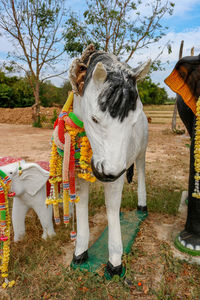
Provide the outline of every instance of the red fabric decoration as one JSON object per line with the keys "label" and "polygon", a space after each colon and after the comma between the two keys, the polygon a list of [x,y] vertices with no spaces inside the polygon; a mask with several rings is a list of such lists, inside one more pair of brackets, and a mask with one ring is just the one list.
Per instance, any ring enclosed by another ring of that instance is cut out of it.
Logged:
{"label": "red fabric decoration", "polygon": [[47,171],[49,171],[50,167],[49,169],[49,162],[43,161],[37,161],[36,163],[43,169]]}
{"label": "red fabric decoration", "polygon": [[65,132],[64,133],[65,125],[65,121],[61,119],[58,121],[58,135],[59,139],[63,145],[65,142],[64,134]]}
{"label": "red fabric decoration", "polygon": [[59,118],[58,117],[54,123],[54,130],[56,126],[57,126]]}
{"label": "red fabric decoration", "polygon": [[5,196],[4,192],[2,193],[0,193],[0,204],[4,203],[5,205]]}
{"label": "red fabric decoration", "polygon": [[16,162],[22,160],[22,158],[16,158],[9,156],[5,157],[0,158],[0,166],[2,166]]}

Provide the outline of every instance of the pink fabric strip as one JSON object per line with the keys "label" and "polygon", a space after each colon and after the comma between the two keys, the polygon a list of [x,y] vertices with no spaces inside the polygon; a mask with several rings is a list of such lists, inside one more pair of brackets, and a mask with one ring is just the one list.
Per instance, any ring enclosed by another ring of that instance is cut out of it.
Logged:
{"label": "pink fabric strip", "polygon": [[63,145],[59,139],[58,134],[58,126],[56,126],[53,132],[53,135],[54,141],[57,147],[62,150],[64,149],[64,143]]}
{"label": "pink fabric strip", "polygon": [[67,133],[66,132],[64,136],[65,138],[64,150],[63,167],[63,182],[68,182],[69,180],[69,174],[68,176],[69,168],[70,152],[71,138],[69,134]]}

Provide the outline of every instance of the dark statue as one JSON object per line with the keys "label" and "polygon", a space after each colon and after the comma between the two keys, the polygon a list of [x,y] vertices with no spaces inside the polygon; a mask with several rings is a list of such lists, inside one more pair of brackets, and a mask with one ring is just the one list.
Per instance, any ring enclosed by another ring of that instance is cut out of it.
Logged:
{"label": "dark statue", "polygon": [[184,57],[179,60],[171,74],[166,78],[165,82],[172,90],[178,94],[177,100],[177,104],[178,110],[180,117],[184,124],[191,138],[190,159],[189,183],[188,192],[188,207],[187,218],[184,230],[180,232],[179,237],[179,241],[186,249],[190,249],[196,251],[200,251],[200,199],[195,198],[191,195],[194,191],[195,186],[195,182],[194,175],[195,177],[194,156],[195,130],[196,116],[196,103],[200,95],[200,55],[198,56],[194,56]]}

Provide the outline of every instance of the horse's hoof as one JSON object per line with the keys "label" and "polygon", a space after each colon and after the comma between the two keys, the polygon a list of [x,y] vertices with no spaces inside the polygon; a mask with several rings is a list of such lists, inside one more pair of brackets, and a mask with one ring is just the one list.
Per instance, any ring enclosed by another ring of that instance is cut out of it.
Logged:
{"label": "horse's hoof", "polygon": [[87,250],[81,254],[77,256],[74,254],[73,256],[73,260],[71,261],[75,264],[79,264],[77,265],[85,263],[88,259],[88,250]]}
{"label": "horse's hoof", "polygon": [[110,262],[109,260],[106,267],[106,272],[108,273],[110,278],[111,278],[115,275],[121,276],[120,275],[122,274],[123,270],[122,264],[118,266],[114,267]]}
{"label": "horse's hoof", "polygon": [[200,251],[200,236],[198,235],[193,234],[188,232],[185,230],[183,230],[180,234],[178,240],[179,238],[179,242],[185,247],[192,250]]}
{"label": "horse's hoof", "polygon": [[147,214],[147,206],[139,206],[138,204],[137,209],[137,211],[140,212],[146,212]]}
{"label": "horse's hoof", "polygon": [[25,233],[21,233],[23,234],[15,235],[14,236],[14,242],[17,242],[22,241],[25,235]]}

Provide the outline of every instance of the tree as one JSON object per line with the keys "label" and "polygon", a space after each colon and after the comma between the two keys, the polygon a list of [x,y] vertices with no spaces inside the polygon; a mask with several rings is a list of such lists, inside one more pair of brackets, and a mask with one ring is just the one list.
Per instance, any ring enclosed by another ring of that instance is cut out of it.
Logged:
{"label": "tree", "polygon": [[42,106],[47,107],[54,106],[52,105],[59,104],[60,100],[61,88],[55,86],[49,81],[42,83],[40,87],[40,97]]}
{"label": "tree", "polygon": [[[176,100],[174,105],[174,109],[172,119],[172,132],[176,132],[176,125],[177,109],[177,103],[178,95],[176,95]],[[183,54],[184,40],[182,40],[180,45],[179,54],[179,61],[182,58]]]}
{"label": "tree", "polygon": [[[28,79],[25,77],[10,76],[6,76],[4,72],[0,71],[0,107],[10,108],[19,107],[26,107],[34,105],[34,97],[33,92]],[[58,106],[62,107],[66,101],[69,91],[71,91],[71,85],[69,81],[65,81],[61,87],[57,87],[49,81],[45,81],[40,83],[40,87],[39,94],[41,105],[45,107]]]}
{"label": "tree", "polygon": [[[29,81],[34,94],[35,102],[33,106],[33,121],[35,125],[40,125],[40,100],[39,96],[40,84],[45,80],[59,75],[64,73],[56,74],[55,66],[63,53],[63,49],[59,46],[63,37],[60,28],[64,10],[63,11],[64,0],[1,0],[0,7],[0,26],[11,40],[16,49],[10,54],[14,59],[13,64],[18,66],[20,70],[24,71]],[[53,74],[48,73],[53,71]]]}
{"label": "tree", "polygon": [[158,105],[163,104],[166,102],[170,102],[168,101],[170,100],[166,91],[164,88],[159,87],[159,85],[152,82],[152,81],[149,77],[148,79],[138,82],[138,88],[140,97],[143,104],[154,104]]}
{"label": "tree", "polygon": [[7,107],[11,108],[18,107],[23,107],[32,106],[34,103],[34,98],[32,89],[27,78],[17,78],[16,76],[8,77],[3,73],[5,72],[0,72],[0,107]]}
{"label": "tree", "polygon": [[107,52],[111,52],[118,56],[124,56],[126,63],[131,59],[136,51],[137,50],[147,47],[151,44],[160,40],[165,33],[166,26],[164,27],[160,24],[160,20],[167,14],[172,14],[174,5],[173,3],[167,0],[156,0],[145,2],[141,0],[131,1],[133,0],[87,0],[87,9],[83,14],[84,19],[81,23],[79,18],[76,14],[71,13],[67,20],[66,24],[65,41],[66,41],[65,48],[68,53],[73,57],[82,52],[86,45],[92,42],[101,49]]}

